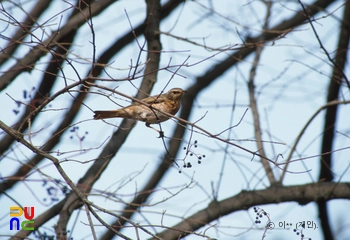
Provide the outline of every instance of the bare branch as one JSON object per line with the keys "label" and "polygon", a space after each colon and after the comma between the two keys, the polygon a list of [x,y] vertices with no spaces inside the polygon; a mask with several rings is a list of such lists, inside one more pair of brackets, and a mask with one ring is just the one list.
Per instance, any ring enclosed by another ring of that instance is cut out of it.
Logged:
{"label": "bare branch", "polygon": [[188,217],[183,221],[177,224],[170,229],[157,234],[157,236],[163,239],[178,239],[193,233],[200,228],[206,225],[210,225],[210,222],[218,219],[223,216],[243,209],[247,209],[259,205],[275,203],[280,203],[294,201],[304,205],[310,202],[314,202],[320,199],[326,200],[337,199],[346,199],[350,198],[350,193],[349,182],[341,183],[335,183],[326,182],[322,183],[313,183],[304,185],[288,186],[281,187],[277,186],[273,186],[263,190],[245,191],[234,196],[220,201],[213,201],[204,209]]}

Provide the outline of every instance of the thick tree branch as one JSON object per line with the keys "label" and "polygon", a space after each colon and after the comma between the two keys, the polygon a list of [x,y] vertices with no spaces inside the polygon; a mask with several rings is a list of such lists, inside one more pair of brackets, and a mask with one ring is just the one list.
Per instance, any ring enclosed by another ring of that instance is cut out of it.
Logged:
{"label": "thick tree branch", "polygon": [[[346,6],[345,4],[343,19],[340,29],[337,51],[336,52],[332,76],[330,80],[328,91],[327,102],[336,101],[338,98],[343,77],[345,64],[346,64],[350,35],[350,1],[346,1]],[[333,150],[333,145],[335,142],[334,138],[336,127],[338,105],[334,105],[327,108],[325,118],[321,149],[321,153],[330,152]],[[329,221],[329,217],[326,199],[322,199],[317,202],[318,206],[319,216],[323,233],[325,239],[330,240],[334,239]],[[333,154],[328,154],[320,157],[320,164],[321,166],[319,178],[320,181],[333,181],[332,164],[332,158]]]}
{"label": "thick tree branch", "polygon": [[[160,0],[147,0],[146,2],[147,6],[146,11],[147,16],[144,24],[146,25],[145,34],[145,38],[147,42],[147,58],[149,60],[146,66],[145,72],[145,76],[140,87],[136,97],[137,99],[141,99],[147,97],[154,85],[157,80],[157,75],[159,67],[161,50],[161,45],[159,32],[161,19],[161,7]],[[125,219],[118,219],[115,224],[110,225],[116,230],[120,232],[120,226],[125,224]],[[102,239],[111,239],[114,237],[115,233],[109,230],[100,238]],[[128,217],[122,216],[126,219]]]}
{"label": "thick tree branch", "polygon": [[[320,200],[343,199],[350,199],[350,183],[337,183],[326,182],[322,183],[313,183],[304,185],[290,186],[271,186],[270,188],[262,190],[244,191],[236,195],[221,201],[213,201],[204,209],[188,217],[183,221],[158,234],[157,236],[163,239],[171,240],[172,239],[179,239],[187,235],[192,233],[200,228],[210,224],[211,222],[231,213],[242,210],[245,210],[255,206],[274,203],[297,202],[302,205],[303,205]],[[273,220],[273,211],[270,216]]]}

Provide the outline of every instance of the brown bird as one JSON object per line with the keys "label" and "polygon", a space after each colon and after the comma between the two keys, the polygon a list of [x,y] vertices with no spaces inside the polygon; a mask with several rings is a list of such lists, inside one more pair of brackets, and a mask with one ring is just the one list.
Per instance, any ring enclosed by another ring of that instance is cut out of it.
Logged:
{"label": "brown bird", "polygon": [[186,91],[180,88],[173,88],[164,94],[160,94],[145,98],[140,101],[146,103],[146,105],[136,102],[126,107],[117,110],[101,111],[94,111],[95,114],[94,117],[95,120],[99,119],[112,118],[122,118],[133,119],[145,122],[147,127],[149,127],[159,132],[161,132],[149,125],[165,121],[169,119],[169,116],[164,115],[163,112],[173,115],[177,113],[180,107],[180,101],[182,96]]}

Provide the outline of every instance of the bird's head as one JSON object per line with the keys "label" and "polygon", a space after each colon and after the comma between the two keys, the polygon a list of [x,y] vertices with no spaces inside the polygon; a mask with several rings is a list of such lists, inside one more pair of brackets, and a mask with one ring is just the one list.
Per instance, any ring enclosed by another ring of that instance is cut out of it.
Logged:
{"label": "bird's head", "polygon": [[180,100],[183,94],[187,92],[186,91],[180,88],[174,88],[170,90],[166,93],[167,98],[170,100]]}

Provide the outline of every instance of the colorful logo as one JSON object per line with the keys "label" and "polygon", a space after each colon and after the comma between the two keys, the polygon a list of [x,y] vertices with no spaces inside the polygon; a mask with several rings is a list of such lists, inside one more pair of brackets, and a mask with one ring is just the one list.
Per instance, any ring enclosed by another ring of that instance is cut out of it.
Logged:
{"label": "colorful logo", "polygon": [[[20,225],[22,230],[34,230],[34,221],[32,220],[34,217],[34,207],[24,207],[24,211],[21,207],[15,206],[10,206],[10,218],[11,216],[10,223],[10,230],[20,230]],[[24,221],[20,224],[20,221],[18,217],[22,216],[23,212],[26,220]]]}

